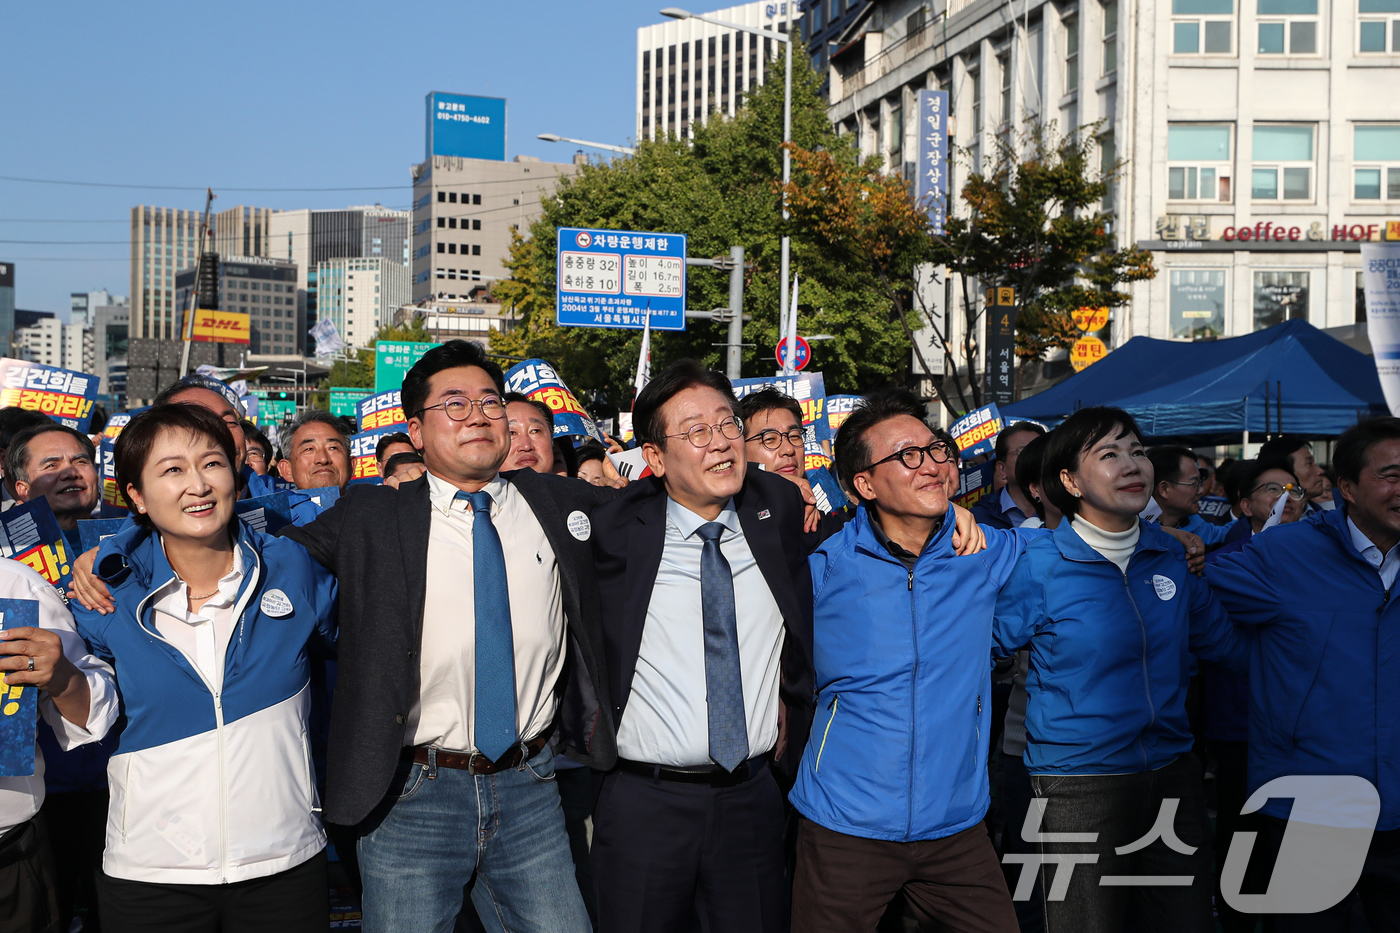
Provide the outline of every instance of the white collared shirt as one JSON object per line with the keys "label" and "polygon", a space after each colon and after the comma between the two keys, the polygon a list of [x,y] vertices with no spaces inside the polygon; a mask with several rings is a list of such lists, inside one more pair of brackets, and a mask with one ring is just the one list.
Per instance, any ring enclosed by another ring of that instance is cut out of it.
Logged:
{"label": "white collared shirt", "polygon": [[1364,559],[1377,570],[1387,591],[1392,588],[1400,567],[1400,546],[1393,547],[1383,556],[1378,546],[1359,530],[1349,516],[1347,524],[1353,544]]}
{"label": "white collared shirt", "polygon": [[[628,701],[617,735],[618,755],[623,758],[684,769],[710,765],[701,586],[702,539],[695,533],[707,521],[669,497],[663,552],[650,600]],[[726,527],[719,546],[732,571],[742,684],[750,758],[766,753],[776,745],[780,662],[785,635],[782,614],[747,543],[731,499],[717,520]]]}
{"label": "white collared shirt", "polygon": [[153,604],[153,621],[157,631],[164,639],[180,650],[217,695],[222,689],[226,653],[234,627],[234,610],[239,588],[244,578],[244,566],[241,548],[234,544],[232,569],[219,580],[217,592],[195,612],[189,611],[189,590],[186,584],[177,576],[158,590],[159,595]]}
{"label": "white collared shirt", "polygon": [[[404,737],[405,745],[433,745],[453,751],[473,751],[475,598],[473,548],[473,518],[468,502],[455,499],[458,488],[428,472],[431,512],[421,646],[419,698],[409,712]],[[535,514],[516,488],[498,475],[482,489],[492,497],[491,520],[500,538],[505,560],[515,663],[517,733],[521,741],[533,739],[553,722],[557,706],[555,688],[565,661],[564,641],[566,628],[556,557]]]}

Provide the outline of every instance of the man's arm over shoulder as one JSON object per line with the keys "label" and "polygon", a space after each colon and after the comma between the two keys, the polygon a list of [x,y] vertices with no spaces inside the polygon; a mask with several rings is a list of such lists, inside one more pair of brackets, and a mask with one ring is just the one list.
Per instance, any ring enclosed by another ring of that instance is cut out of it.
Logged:
{"label": "man's arm over shoulder", "polygon": [[1038,558],[1032,547],[1032,553],[1023,553],[1015,562],[1008,578],[1000,590],[995,607],[992,630],[994,657],[1006,657],[1028,644],[1046,615],[1045,587],[1042,572],[1037,571]]}
{"label": "man's arm over shoulder", "polygon": [[1207,565],[1206,580],[1235,625],[1254,627],[1267,624],[1276,619],[1282,608],[1281,589],[1274,575],[1281,569],[1287,568],[1299,556],[1286,554],[1275,554],[1278,535],[1288,532],[1286,527],[1251,536],[1242,548]]}
{"label": "man's arm over shoulder", "polygon": [[333,573],[337,571],[337,545],[345,533],[367,532],[372,529],[356,529],[356,523],[364,509],[378,503],[386,512],[392,509],[394,503],[392,497],[399,495],[397,490],[385,486],[351,485],[333,506],[305,525],[284,527],[276,535],[294,541],[303,546],[318,563]]}

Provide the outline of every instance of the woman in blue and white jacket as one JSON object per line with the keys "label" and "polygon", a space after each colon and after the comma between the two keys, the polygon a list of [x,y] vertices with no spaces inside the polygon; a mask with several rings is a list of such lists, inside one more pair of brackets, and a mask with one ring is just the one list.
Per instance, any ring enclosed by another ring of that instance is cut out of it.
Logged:
{"label": "woman in blue and white jacket", "polygon": [[135,524],[102,543],[95,571],[109,586],[116,609],[109,613],[75,607],[78,629],[97,655],[113,662],[127,722],[108,767],[111,798],[99,901],[105,930],[115,931],[275,929],[279,931],[324,930],[328,914],[325,847],[308,738],[310,641],[334,639],[336,587],[333,578],[296,543],[254,532],[234,515],[237,484],[234,441],[223,420],[200,407],[159,405],[131,419],[115,449],[118,484],[134,507]]}
{"label": "woman in blue and white jacket", "polygon": [[1042,856],[1073,856],[1072,863],[1044,863],[1046,933],[1120,930],[1129,915],[1141,930],[1206,933],[1213,930],[1210,826],[1185,705],[1192,655],[1232,667],[1243,665],[1249,648],[1204,580],[1189,572],[1184,548],[1158,526],[1138,519],[1153,488],[1153,471],[1134,418],[1117,408],[1087,408],[1075,413],[1049,436],[1042,473],[1044,491],[1066,519],[1050,534],[1030,542],[998,598],[993,628],[994,654],[1008,655],[1028,645],[1025,763],[1035,794],[1025,826],[1006,827],[1008,832],[1039,834]]}

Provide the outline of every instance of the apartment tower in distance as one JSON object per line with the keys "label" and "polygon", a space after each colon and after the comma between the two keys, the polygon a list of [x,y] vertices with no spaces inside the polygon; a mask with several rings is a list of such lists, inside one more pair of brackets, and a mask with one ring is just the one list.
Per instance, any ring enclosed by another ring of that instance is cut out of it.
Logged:
{"label": "apartment tower in distance", "polygon": [[554,189],[558,177],[576,172],[577,164],[548,163],[525,155],[506,162],[506,100],[435,92],[427,96],[427,142],[424,162],[413,166],[412,293],[413,302],[467,302],[475,291],[508,274],[503,264],[509,253],[511,226],[524,230],[541,213],[540,198]]}

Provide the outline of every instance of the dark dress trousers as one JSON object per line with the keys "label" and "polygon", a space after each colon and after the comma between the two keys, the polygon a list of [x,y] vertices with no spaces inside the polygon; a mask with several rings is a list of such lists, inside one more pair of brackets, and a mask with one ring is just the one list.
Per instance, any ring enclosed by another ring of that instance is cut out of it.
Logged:
{"label": "dark dress trousers", "polygon": [[[407,714],[419,695],[420,655],[431,511],[427,477],[421,477],[396,489],[380,486],[352,486],[334,506],[307,526],[287,528],[280,533],[304,545],[318,562],[336,574],[339,585],[338,675],[330,726],[325,820],[342,825],[358,825],[379,804],[388,790],[404,744]],[[600,503],[618,496],[618,491],[558,476],[521,470],[501,474],[518,490],[539,521],[556,556],[567,631],[565,670],[556,689],[561,692],[560,727],[564,749],[577,759],[601,770],[613,767],[616,752],[613,720],[607,713],[609,692],[603,664],[602,609],[593,571],[592,542],[575,512],[587,518]]]}

